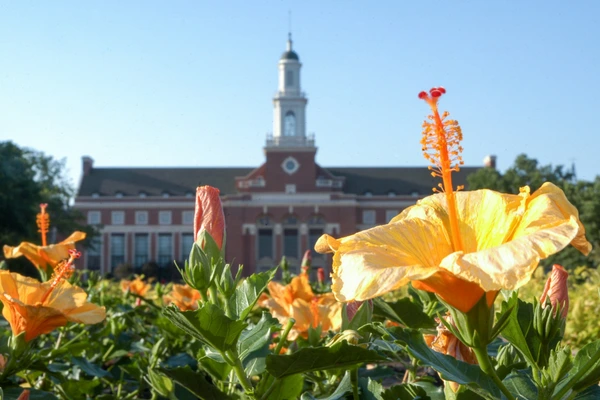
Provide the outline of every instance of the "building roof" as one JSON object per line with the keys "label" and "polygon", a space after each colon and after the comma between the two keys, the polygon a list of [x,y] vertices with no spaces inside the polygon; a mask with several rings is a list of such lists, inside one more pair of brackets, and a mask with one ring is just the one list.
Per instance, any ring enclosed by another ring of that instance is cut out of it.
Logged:
{"label": "building roof", "polygon": [[[327,169],[332,175],[346,177],[343,192],[361,195],[368,193],[375,195],[388,195],[392,193],[396,195],[428,195],[432,193],[432,189],[442,182],[440,178],[433,178],[430,171],[425,167],[328,167]],[[481,167],[462,167],[459,172],[453,174],[453,185],[467,185],[466,176],[475,172]]]}
{"label": "building roof", "polygon": [[[235,167],[218,167],[213,168],[94,168],[82,179],[77,196],[91,196],[96,193],[102,196],[114,196],[118,193],[128,196],[139,196],[141,192],[149,196],[160,196],[166,193],[172,196],[184,196],[190,193],[194,193],[198,185],[209,185],[219,188],[223,195],[237,193],[235,178],[247,176],[255,168]],[[369,193],[373,195],[387,195],[391,192],[397,195],[428,195],[441,180],[433,178],[426,167],[333,167],[325,169],[335,176],[345,177],[343,193],[362,195]],[[459,173],[453,174],[454,185],[465,185],[467,175],[476,171],[480,167],[463,167]]]}
{"label": "building roof", "polygon": [[251,172],[253,168],[174,168],[93,168],[88,175],[84,175],[78,191],[78,196],[90,196],[96,193],[102,196],[113,196],[120,192],[125,196],[138,196],[141,192],[149,196],[160,196],[166,192],[172,196],[183,196],[189,193],[194,194],[198,185],[209,185],[219,188],[222,194],[229,194],[236,193],[235,182],[235,177],[244,176]]}
{"label": "building roof", "polygon": [[290,50],[283,53],[280,59],[283,60],[299,60],[299,56],[298,55],[295,51],[291,50]]}

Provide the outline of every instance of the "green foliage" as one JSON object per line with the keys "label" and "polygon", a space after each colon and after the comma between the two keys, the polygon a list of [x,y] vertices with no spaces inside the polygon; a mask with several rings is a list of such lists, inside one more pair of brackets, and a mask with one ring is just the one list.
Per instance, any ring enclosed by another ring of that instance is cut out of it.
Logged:
{"label": "green foliage", "polygon": [[482,189],[486,188],[507,193],[519,194],[519,187],[529,186],[532,192],[536,190],[545,182],[552,182],[562,189],[569,200],[578,210],[580,214],[580,219],[586,229],[586,236],[595,248],[588,257],[583,256],[580,252],[570,246],[563,251],[547,259],[543,264],[547,266],[557,263],[570,270],[581,265],[596,266],[600,261],[600,251],[597,250],[600,245],[600,176],[592,182],[577,180],[573,169],[569,171],[562,166],[539,165],[538,161],[521,153],[515,160],[512,166],[507,169],[503,174],[492,168],[484,168],[468,176],[469,190]]}
{"label": "green foliage", "polygon": [[[51,216],[51,226],[57,229],[57,233],[66,236],[76,230],[85,231],[88,235],[87,244],[96,233],[94,229],[82,223],[82,217],[81,213],[71,208],[69,203],[75,192],[69,183],[65,174],[65,160],[55,160],[41,152],[25,148],[21,148],[9,141],[0,142],[0,211],[0,246],[5,244],[16,245],[22,241],[39,242],[39,236],[34,216],[39,212],[39,203],[48,203],[47,211]],[[11,265],[15,262],[10,260]]]}

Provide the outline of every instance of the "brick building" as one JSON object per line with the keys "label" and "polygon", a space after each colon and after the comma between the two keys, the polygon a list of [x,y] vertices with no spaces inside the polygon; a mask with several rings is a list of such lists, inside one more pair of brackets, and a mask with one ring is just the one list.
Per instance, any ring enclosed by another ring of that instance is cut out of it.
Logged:
{"label": "brick building", "polygon": [[[314,137],[307,135],[305,114],[307,99],[300,86],[301,62],[288,39],[287,48],[279,60],[279,87],[274,99],[273,132],[267,138],[264,148],[265,162],[258,167],[240,168],[95,168],[91,157],[83,157],[83,174],[75,204],[87,217],[87,223],[99,226],[101,233],[93,248],[85,254],[84,267],[110,273],[118,264],[129,263],[137,268],[152,260],[164,268],[173,261],[186,259],[193,241],[194,194],[197,185],[211,185],[220,189],[226,217],[227,231],[227,260],[244,265],[246,273],[272,268],[284,254],[296,271],[304,250],[312,249],[320,234],[327,233],[336,236],[347,235],[388,221],[399,212],[422,197],[431,194],[431,188],[438,185],[425,167],[323,167],[315,162],[316,149]],[[313,253],[313,267],[330,268],[330,258]],[[454,176],[457,185],[465,184],[466,176],[477,169],[466,167]]]}

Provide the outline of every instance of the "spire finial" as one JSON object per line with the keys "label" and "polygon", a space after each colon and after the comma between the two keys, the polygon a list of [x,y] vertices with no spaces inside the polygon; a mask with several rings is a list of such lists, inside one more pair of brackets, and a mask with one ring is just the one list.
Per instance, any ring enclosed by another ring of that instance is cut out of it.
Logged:
{"label": "spire finial", "polygon": [[291,51],[292,49],[292,13],[290,9],[288,12],[288,36],[287,47],[287,51]]}

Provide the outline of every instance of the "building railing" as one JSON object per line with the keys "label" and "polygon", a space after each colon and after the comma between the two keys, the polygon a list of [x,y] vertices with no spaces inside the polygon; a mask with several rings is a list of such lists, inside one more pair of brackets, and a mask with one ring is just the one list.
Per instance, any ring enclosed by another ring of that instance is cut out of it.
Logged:
{"label": "building railing", "polygon": [[266,147],[315,147],[315,138],[314,134],[309,134],[305,137],[301,136],[274,136],[268,132],[266,140]]}

